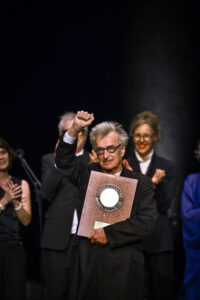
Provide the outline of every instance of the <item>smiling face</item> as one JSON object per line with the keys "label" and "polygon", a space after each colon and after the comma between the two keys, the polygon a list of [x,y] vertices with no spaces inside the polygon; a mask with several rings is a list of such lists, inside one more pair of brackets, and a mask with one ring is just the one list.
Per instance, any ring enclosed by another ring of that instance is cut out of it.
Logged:
{"label": "smiling face", "polygon": [[143,124],[135,129],[133,136],[133,142],[135,146],[135,149],[142,158],[145,159],[151,151],[153,148],[153,144],[157,139],[157,137],[153,135],[153,131],[151,127],[147,124]]}
{"label": "smiling face", "polygon": [[9,168],[9,155],[7,151],[3,148],[0,147],[0,171],[7,171]]}
{"label": "smiling face", "polygon": [[[122,159],[124,155],[125,151],[125,146],[122,145],[118,147],[114,153],[109,153],[109,152],[105,150],[103,154],[99,155],[98,156],[98,161],[101,167],[102,171],[110,174],[114,174],[118,172],[122,169]],[[118,135],[117,133],[112,131],[109,134],[102,138],[97,138],[96,141],[96,148],[106,148],[109,146],[117,146],[121,143],[119,143]]]}

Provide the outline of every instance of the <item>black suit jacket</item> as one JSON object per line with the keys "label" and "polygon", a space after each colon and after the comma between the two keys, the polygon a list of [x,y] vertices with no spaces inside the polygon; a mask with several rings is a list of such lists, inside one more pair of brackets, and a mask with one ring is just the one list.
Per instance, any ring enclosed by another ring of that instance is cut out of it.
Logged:
{"label": "black suit jacket", "polygon": [[[138,179],[138,182],[131,214],[131,218],[106,227],[104,229],[108,238],[110,247],[121,247],[125,245],[133,246],[133,248],[141,250],[140,244],[144,237],[148,235],[153,229],[157,215],[157,211],[154,198],[154,194],[152,184],[148,177],[133,171],[130,171],[124,168],[121,175],[122,176]],[[83,203],[85,196],[87,187],[91,170],[101,171],[99,164],[95,163],[85,164],[78,160],[74,155],[76,147],[76,144],[71,145],[64,142],[61,139],[56,152],[56,164],[60,172],[65,175],[80,189]],[[137,261],[137,254],[135,258]]]}
{"label": "black suit jacket", "polygon": [[[54,155],[48,154],[43,157],[43,168],[45,168],[47,175],[43,176],[43,180],[41,190],[41,194],[42,198],[47,199],[51,202],[45,216],[45,220],[42,234],[41,239],[41,247],[46,249],[59,250],[65,250],[68,244],[71,232],[72,223],[74,211],[76,208],[80,218],[80,197],[78,189],[64,176],[59,172],[55,166],[55,162]],[[76,158],[81,161],[89,162],[89,155],[87,151],[84,151],[84,154]]]}
{"label": "black suit jacket", "polygon": [[[125,220],[108,226],[104,228],[105,233],[108,239],[108,244],[101,246],[95,244],[91,244],[89,239],[83,237],[79,237],[79,244],[73,278],[72,282],[71,299],[128,299],[130,298],[141,299],[141,295],[137,295],[138,288],[143,281],[143,266],[144,260],[142,240],[152,232],[157,216],[157,212],[152,184],[148,177],[128,170],[124,168],[120,176],[128,177],[138,179],[138,182],[130,218]],[[101,171],[98,164],[92,163],[87,165],[80,162],[74,155],[76,145],[69,145],[61,140],[57,148],[56,164],[60,172],[65,175],[81,189],[82,201],[84,201],[86,191],[91,170]]]}
{"label": "black suit jacket", "polygon": [[[156,168],[165,170],[166,175],[160,183],[159,183],[155,189],[155,199],[159,214],[153,234],[145,240],[144,244],[146,253],[158,253],[168,251],[173,251],[173,242],[172,231],[168,216],[168,211],[174,198],[177,197],[176,192],[177,185],[178,181],[178,175],[176,165],[172,162],[164,158],[160,157],[154,153],[150,164],[146,174],[148,177],[152,178],[155,172]],[[139,163],[136,157],[134,152],[128,161],[135,172],[141,173]]]}
{"label": "black suit jacket", "polygon": [[55,164],[55,157],[54,153],[48,153],[44,155],[43,154],[41,161],[41,180],[42,184],[45,182],[51,170],[54,168]]}

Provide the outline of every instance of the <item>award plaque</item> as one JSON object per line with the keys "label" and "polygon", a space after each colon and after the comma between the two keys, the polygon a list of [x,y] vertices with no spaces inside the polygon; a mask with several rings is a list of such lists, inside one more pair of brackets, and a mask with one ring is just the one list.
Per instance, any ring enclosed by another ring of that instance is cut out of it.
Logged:
{"label": "award plaque", "polygon": [[134,199],[136,189],[137,185],[137,180],[135,179],[119,176],[112,175],[100,172],[92,171],[89,180],[87,189],[83,208],[77,235],[88,237],[94,229],[101,228],[117,222],[122,221],[130,217],[132,207]]}

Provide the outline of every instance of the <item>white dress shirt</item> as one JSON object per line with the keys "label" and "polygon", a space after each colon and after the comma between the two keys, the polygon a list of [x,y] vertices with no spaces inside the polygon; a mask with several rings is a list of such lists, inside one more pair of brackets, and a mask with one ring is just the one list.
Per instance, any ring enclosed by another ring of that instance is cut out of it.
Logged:
{"label": "white dress shirt", "polygon": [[[75,234],[77,230],[78,224],[78,214],[76,209],[74,210],[73,219],[71,231],[71,234]],[[76,139],[77,138],[70,137],[67,132],[66,132],[63,138],[63,140],[64,142],[69,144],[73,144]],[[77,154],[76,155],[76,156],[83,155],[84,151],[84,149],[82,149],[82,151]]]}
{"label": "white dress shirt", "polygon": [[151,162],[152,157],[154,152],[153,148],[145,160],[141,157],[137,151],[135,149],[135,154],[137,159],[139,163],[140,169],[142,174],[146,174],[149,166]]}

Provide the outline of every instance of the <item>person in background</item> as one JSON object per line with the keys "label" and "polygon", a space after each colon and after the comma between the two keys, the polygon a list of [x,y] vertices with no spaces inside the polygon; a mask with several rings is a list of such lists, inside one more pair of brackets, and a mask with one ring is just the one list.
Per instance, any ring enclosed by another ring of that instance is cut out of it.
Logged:
{"label": "person in background", "polygon": [[12,160],[15,155],[15,153],[8,143],[2,138],[0,138],[0,300],[25,300],[26,268],[26,259],[21,232],[21,225],[26,226],[31,222],[31,200],[29,184],[26,180],[20,179],[11,175],[10,171]]}
{"label": "person in background", "polygon": [[[42,258],[44,289],[44,300],[62,300],[67,299],[70,282],[70,274],[73,263],[73,258],[75,254],[76,244],[75,236],[79,218],[80,216],[80,202],[78,189],[64,176],[55,168],[55,154],[51,155],[46,155],[43,159],[43,171],[47,170],[47,175],[43,174],[42,178],[41,195],[43,199],[47,199],[50,204],[46,212],[43,230],[41,238]],[[88,163],[89,161],[89,153],[84,149],[85,141],[86,143],[88,129],[86,128],[79,133],[76,154],[78,160]],[[63,115],[58,126],[60,135],[61,132],[69,129],[74,121],[75,113],[70,112]],[[47,161],[52,161],[52,165],[47,169],[48,164],[44,164],[45,159]]]}
{"label": "person in background", "polygon": [[[200,299],[200,172],[191,174],[186,177],[182,194],[181,203],[181,215],[183,227],[183,239],[185,254],[185,265],[184,280],[179,299],[190,300],[196,300]],[[197,160],[200,161],[200,142],[198,142],[198,146],[195,152]]]}
{"label": "person in background", "polygon": [[[55,144],[53,151],[54,152],[48,153],[43,155],[41,161],[41,182],[43,183],[48,176],[49,173],[54,166],[55,164]],[[67,130],[71,124],[75,116],[75,113],[73,112],[66,112],[60,116],[60,119],[58,125],[58,137],[60,137],[61,136],[63,132]]]}
{"label": "person in background", "polygon": [[136,115],[131,124],[130,129],[130,134],[133,138],[134,150],[132,154],[126,161],[134,171],[147,175],[151,180],[155,193],[155,201],[159,214],[154,231],[144,242],[145,260],[145,268],[146,272],[145,283],[145,289],[146,299],[151,300],[171,300],[173,296],[173,252],[174,250],[172,232],[171,226],[168,217],[168,211],[173,200],[176,195],[176,189],[178,177],[177,169],[174,163],[164,158],[157,155],[155,151],[155,143],[160,138],[161,130],[161,126],[158,117],[150,111],[145,111]]}
{"label": "person in background", "polygon": [[96,171],[117,176],[122,176],[137,179],[138,181],[130,218],[102,228],[95,229],[88,238],[78,236],[78,249],[75,263],[70,295],[69,299],[73,300],[80,299],[94,300],[95,299],[119,299],[117,300],[132,299],[143,300],[143,276],[144,262],[142,242],[145,237],[152,232],[157,216],[157,211],[154,199],[154,194],[152,184],[148,177],[129,170],[123,167],[122,162],[128,140],[128,136],[120,124],[113,122],[102,122],[91,129],[90,136],[90,142],[97,155],[98,163],[93,163],[85,164],[79,161],[75,154],[78,135],[85,127],[91,125],[94,120],[94,115],[84,111],[78,111],[75,118],[72,126],[61,138],[56,150],[56,165],[59,171],[61,172],[79,188],[82,202],[83,204],[91,171]]}

